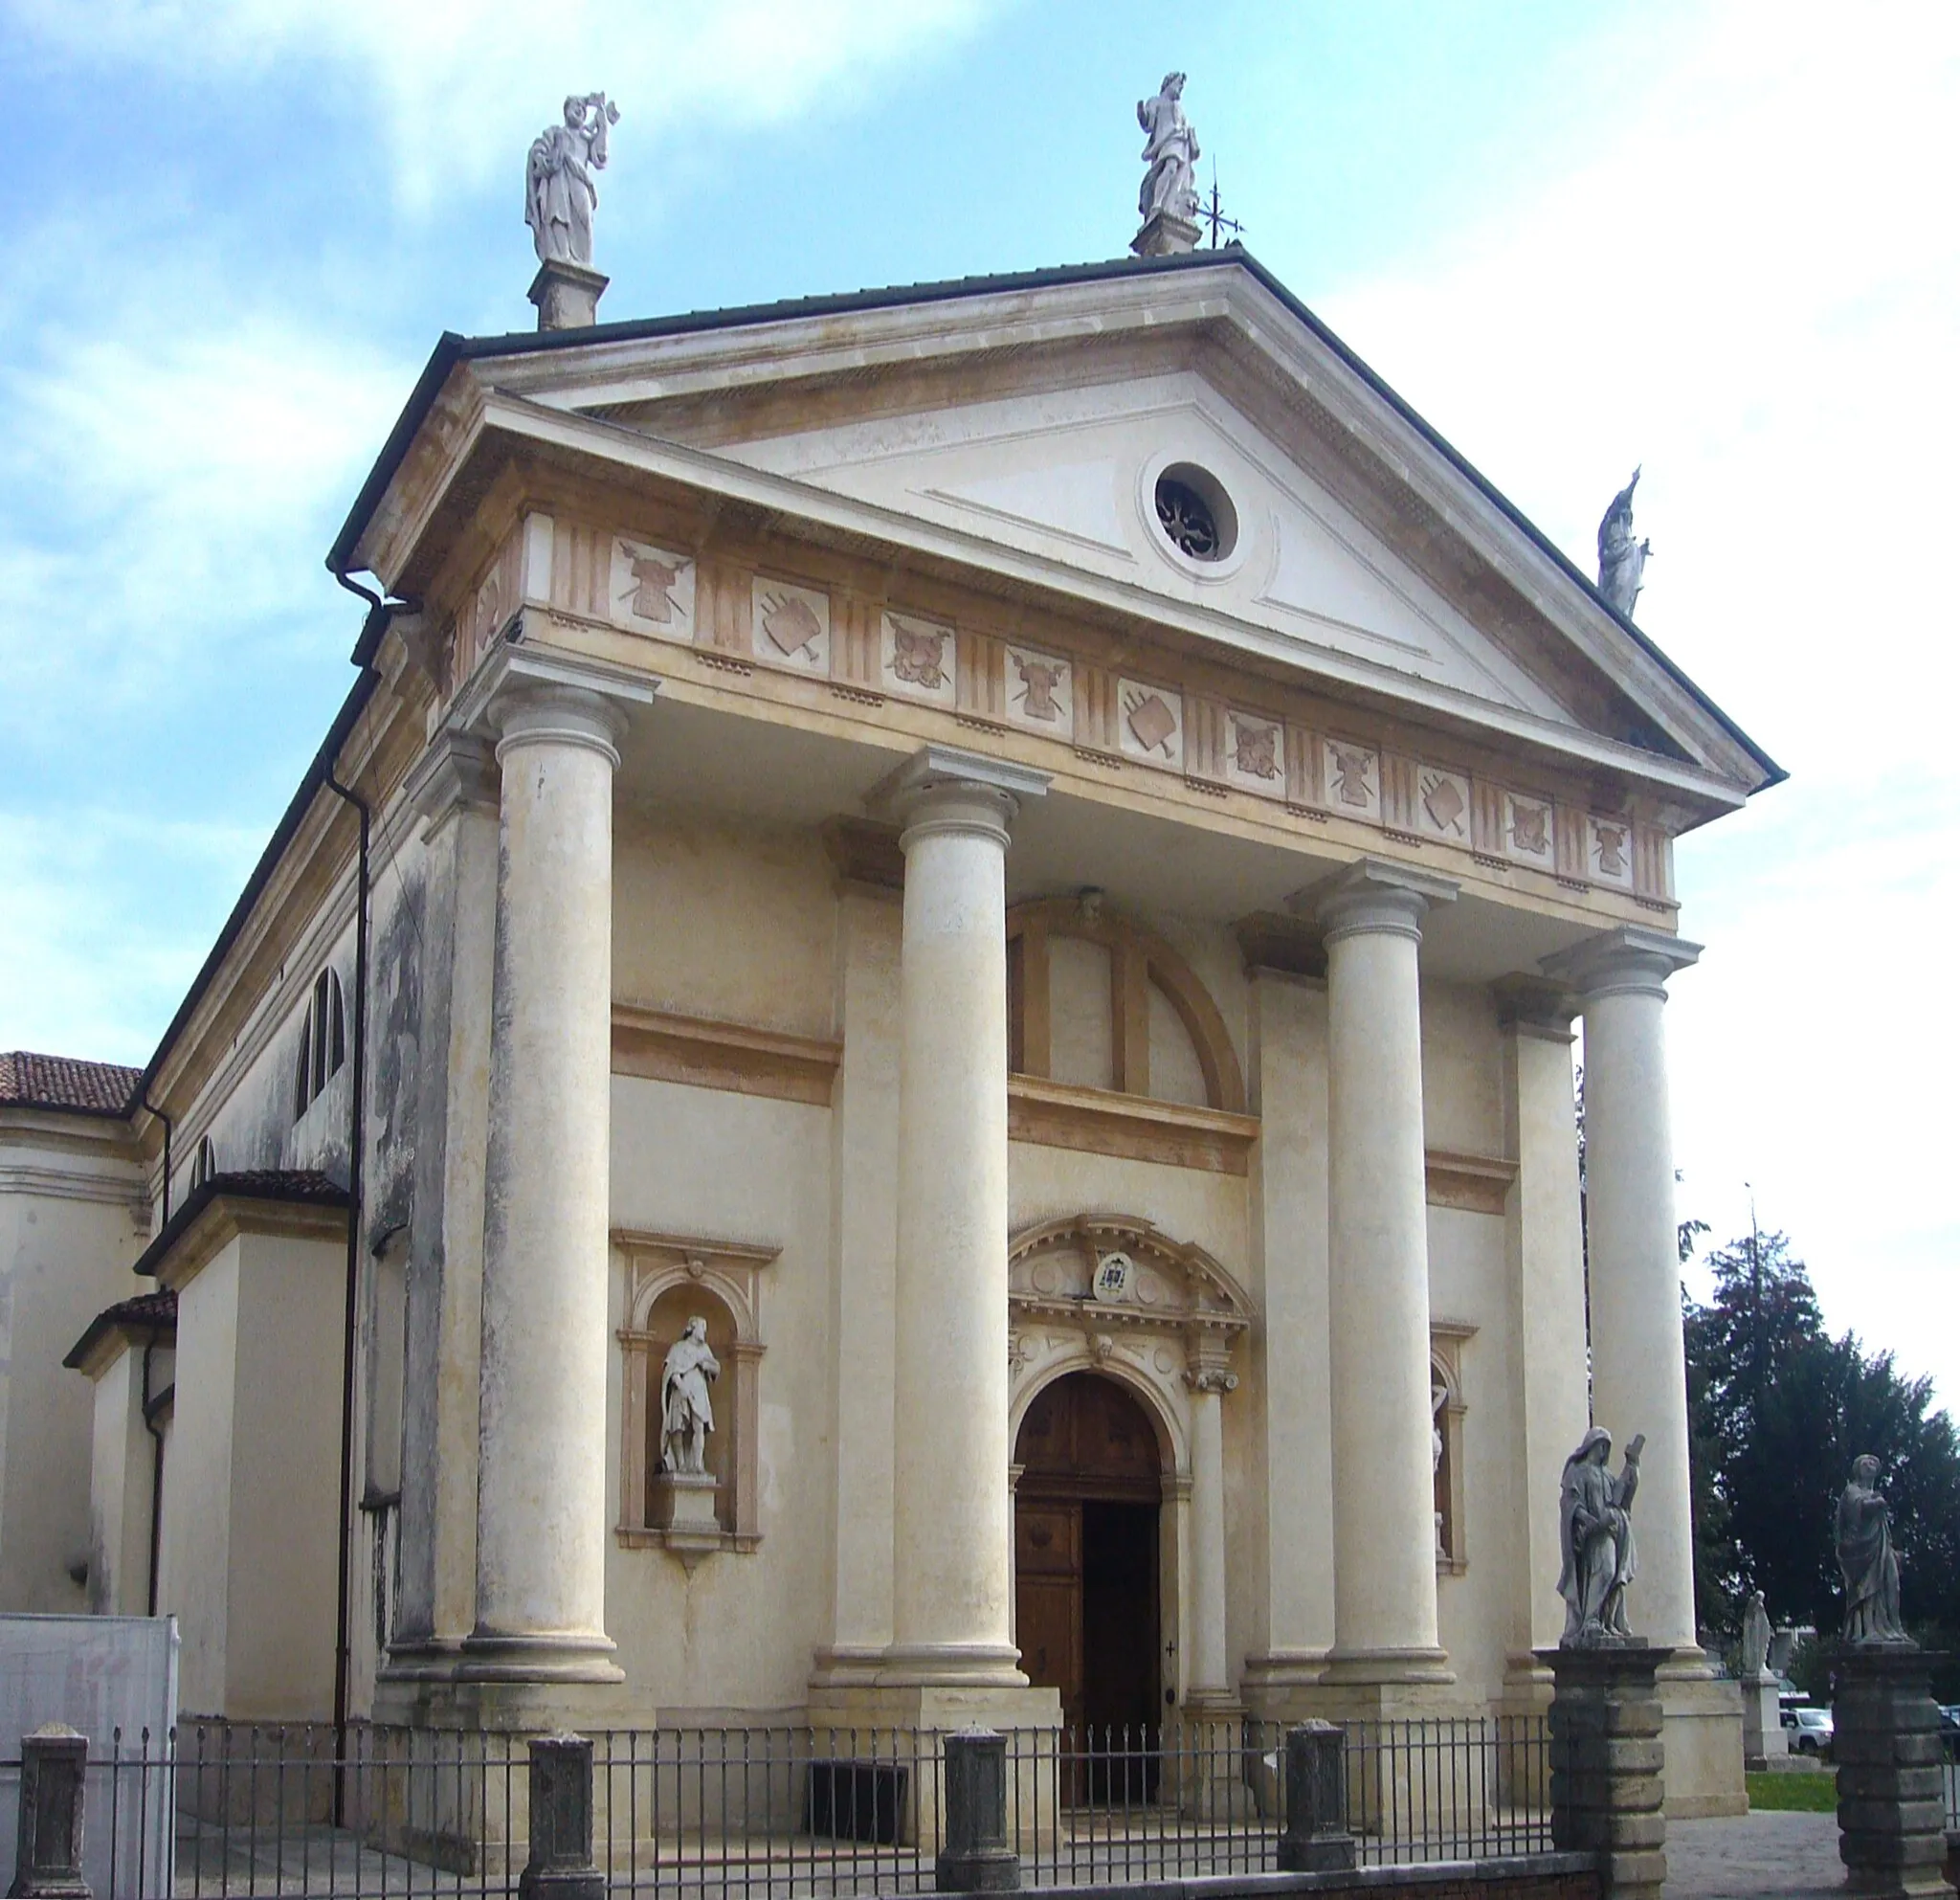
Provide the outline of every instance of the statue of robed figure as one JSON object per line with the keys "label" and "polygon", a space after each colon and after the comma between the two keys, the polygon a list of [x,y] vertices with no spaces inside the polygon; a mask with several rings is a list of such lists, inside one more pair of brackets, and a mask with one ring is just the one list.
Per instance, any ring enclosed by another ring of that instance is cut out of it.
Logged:
{"label": "statue of robed figure", "polygon": [[662,1468],[671,1475],[700,1477],[704,1475],[706,1436],[715,1428],[708,1384],[719,1375],[720,1366],[706,1339],[706,1321],[699,1315],[690,1318],[665,1357],[660,1391],[662,1420]]}
{"label": "statue of robed figure", "polygon": [[1569,1614],[1561,1646],[1588,1646],[1614,1640],[1632,1641],[1625,1615],[1624,1592],[1638,1571],[1629,1511],[1637,1486],[1644,1437],[1638,1434],[1629,1442],[1621,1473],[1615,1479],[1606,1468],[1612,1446],[1611,1433],[1593,1426],[1565,1464],[1561,1486],[1560,1528],[1562,1569],[1558,1588]]}
{"label": "statue of robed figure", "polygon": [[1620,615],[1631,619],[1641,586],[1645,561],[1651,550],[1651,544],[1645,539],[1636,542],[1633,536],[1633,496],[1642,471],[1637,466],[1627,485],[1617,493],[1600,524],[1597,536],[1599,567],[1598,589],[1603,597]]}
{"label": "statue of robed figure", "polygon": [[1844,1584],[1846,1604],[1843,1637],[1848,1643],[1909,1643],[1900,1616],[1900,1565],[1892,1545],[1889,1524],[1889,1505],[1876,1487],[1880,1470],[1879,1459],[1865,1454],[1854,1460],[1853,1472],[1838,1504],[1836,1531],[1837,1554]]}
{"label": "statue of robed figure", "polygon": [[531,145],[526,167],[525,214],[541,262],[591,266],[592,216],[599,198],[592,173],[606,166],[608,128],[618,122],[618,111],[602,91],[565,99],[562,124],[546,128]]}
{"label": "statue of robed figure", "polygon": [[1189,224],[1195,221],[1200,203],[1193,181],[1194,168],[1200,153],[1194,132],[1186,118],[1180,101],[1187,76],[1174,71],[1166,76],[1156,98],[1137,103],[1138,120],[1147,138],[1143,156],[1147,170],[1140,190],[1140,214],[1147,224],[1159,212]]}

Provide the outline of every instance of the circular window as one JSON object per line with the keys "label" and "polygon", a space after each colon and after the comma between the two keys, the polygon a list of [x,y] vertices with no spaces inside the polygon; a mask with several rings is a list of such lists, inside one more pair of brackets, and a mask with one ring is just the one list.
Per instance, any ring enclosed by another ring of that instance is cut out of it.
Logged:
{"label": "circular window", "polygon": [[1236,515],[1220,483],[1205,470],[1190,463],[1174,463],[1165,469],[1156,481],[1154,501],[1158,523],[1173,546],[1191,560],[1209,563],[1220,561],[1232,553],[1236,538]]}

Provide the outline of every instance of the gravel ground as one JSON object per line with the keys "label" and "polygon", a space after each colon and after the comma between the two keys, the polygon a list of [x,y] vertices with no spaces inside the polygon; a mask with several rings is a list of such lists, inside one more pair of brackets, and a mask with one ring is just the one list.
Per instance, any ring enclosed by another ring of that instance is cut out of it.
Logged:
{"label": "gravel ground", "polygon": [[1666,1845],[1668,1875],[1665,1891],[1669,1900],[1748,1900],[1774,1895],[1775,1900],[1813,1900],[1813,1896],[1842,1895],[1843,1876],[1835,1814],[1758,1811],[1740,1817],[1670,1822]]}

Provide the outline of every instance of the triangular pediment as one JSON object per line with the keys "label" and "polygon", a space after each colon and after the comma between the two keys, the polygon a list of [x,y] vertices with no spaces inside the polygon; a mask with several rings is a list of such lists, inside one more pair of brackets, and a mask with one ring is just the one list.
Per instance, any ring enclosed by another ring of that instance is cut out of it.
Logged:
{"label": "triangular pediment", "polygon": [[[1513,709],[1577,726],[1580,718],[1545,683],[1493,643],[1449,599],[1193,369],[1066,391],[1006,396],[911,415],[898,432],[888,415],[726,444],[720,451],[749,465],[1028,551],[1280,635],[1309,666],[1317,655],[1338,654]],[[1232,540],[1222,558],[1196,561],[1178,551],[1157,518],[1156,488],[1164,473],[1196,470],[1217,484]]]}
{"label": "triangular pediment", "polygon": [[[1775,766],[1634,628],[1608,609],[1582,574],[1251,258],[1232,251],[630,324],[541,339],[456,340],[424,377],[428,401],[410,410],[335,548],[345,554],[413,488],[414,441],[438,459],[442,406],[473,387],[590,425],[577,446],[603,458],[609,438],[683,453],[673,473],[789,520],[800,512],[855,545],[933,543],[936,557],[1010,572],[1022,599],[1040,587],[1199,637],[1342,690],[1420,704],[1460,726],[1485,724],[1595,758],[1647,754],[1745,794],[1780,776]],[[1192,476],[1228,527],[1218,558],[1189,559],[1159,525],[1158,481]]]}

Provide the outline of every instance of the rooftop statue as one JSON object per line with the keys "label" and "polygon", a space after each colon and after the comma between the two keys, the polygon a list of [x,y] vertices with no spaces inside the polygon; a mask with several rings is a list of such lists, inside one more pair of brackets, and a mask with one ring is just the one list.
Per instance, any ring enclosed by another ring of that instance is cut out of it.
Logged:
{"label": "rooftop statue", "polygon": [[1844,1583],[1846,1605],[1843,1638],[1847,1643],[1904,1643],[1910,1642],[1900,1619],[1900,1567],[1890,1540],[1889,1505],[1876,1487],[1880,1467],[1878,1459],[1866,1454],[1854,1460],[1853,1472],[1838,1504],[1836,1532],[1837,1554]]}
{"label": "rooftop statue", "polygon": [[1618,614],[1631,619],[1642,583],[1643,567],[1650,550],[1650,543],[1644,539],[1637,543],[1633,539],[1633,496],[1641,472],[1637,466],[1627,485],[1617,493],[1600,524],[1597,538],[1599,564],[1598,591]]}
{"label": "rooftop statue", "polygon": [[565,99],[562,124],[548,127],[531,145],[526,168],[525,215],[542,263],[569,263],[590,268],[592,250],[592,214],[599,199],[591,173],[606,167],[608,128],[618,122],[618,112],[602,91]]}
{"label": "rooftop statue", "polygon": [[1563,1565],[1558,1589],[1569,1610],[1561,1647],[1583,1647],[1633,1640],[1625,1618],[1624,1590],[1637,1574],[1637,1556],[1629,1514],[1637,1487],[1644,1437],[1637,1434],[1628,1444],[1621,1475],[1616,1479],[1605,1469],[1612,1446],[1611,1434],[1596,1426],[1589,1431],[1565,1464],[1561,1485],[1560,1534]]}
{"label": "rooftop statue", "polygon": [[1184,115],[1181,100],[1187,75],[1174,71],[1166,76],[1156,98],[1137,103],[1138,121],[1147,136],[1143,157],[1147,168],[1140,192],[1140,214],[1145,221],[1161,212],[1189,224],[1195,221],[1200,202],[1193,183],[1194,166],[1200,154],[1194,132]]}

